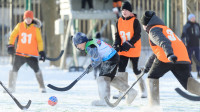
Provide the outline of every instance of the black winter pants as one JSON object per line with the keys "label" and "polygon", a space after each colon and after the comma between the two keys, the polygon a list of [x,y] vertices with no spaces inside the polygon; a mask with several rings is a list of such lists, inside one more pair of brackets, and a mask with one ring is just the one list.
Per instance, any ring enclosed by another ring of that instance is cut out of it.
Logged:
{"label": "black winter pants", "polygon": [[26,63],[33,69],[36,74],[39,70],[38,59],[34,57],[26,57],[15,55],[13,67],[13,72],[18,72],[18,71],[23,64]]}
{"label": "black winter pants", "polygon": [[180,64],[164,63],[162,62],[157,59],[155,59],[153,64],[152,65],[152,66],[148,74],[148,78],[158,79],[163,76],[163,75],[169,71],[171,71],[181,84],[186,90],[187,88],[187,82],[189,77],[192,77],[190,73],[189,66],[191,65],[187,64]]}
{"label": "black winter pants", "polygon": [[139,57],[130,57],[120,56],[120,59],[118,72],[125,72],[126,66],[127,68],[128,60],[130,59],[132,64],[133,72],[137,75],[138,75],[142,72],[139,70],[138,69],[138,65]]}
{"label": "black winter pants", "polygon": [[101,66],[99,76],[104,76],[111,77],[111,80],[115,77],[118,65],[119,61],[119,56],[117,52],[112,58],[108,60],[101,63]]}
{"label": "black winter pants", "polygon": [[86,3],[87,2],[88,2],[89,8],[89,9],[93,8],[93,5],[92,0],[84,0],[80,1],[82,2],[82,9],[85,9]]}

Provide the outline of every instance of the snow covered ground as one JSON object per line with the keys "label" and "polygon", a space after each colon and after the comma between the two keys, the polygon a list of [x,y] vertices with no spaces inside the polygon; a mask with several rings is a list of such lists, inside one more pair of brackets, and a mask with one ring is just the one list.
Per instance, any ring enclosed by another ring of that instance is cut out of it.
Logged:
{"label": "snow covered ground", "polygon": [[[64,92],[60,92],[52,90],[47,87],[47,93],[40,93],[38,89],[38,85],[33,71],[27,65],[23,65],[23,67],[19,70],[16,88],[16,92],[12,94],[19,100],[22,105],[26,105],[29,99],[33,101],[29,109],[25,111],[25,110],[21,111],[16,105],[9,95],[3,92],[3,88],[0,86],[0,112],[143,112],[147,105],[147,99],[141,99],[138,95],[135,100],[131,105],[127,105],[123,99],[118,106],[114,108],[106,107],[99,107],[91,106],[91,101],[98,99],[98,94],[96,81],[94,79],[93,72],[84,76],[71,90]],[[164,112],[200,112],[200,102],[193,102],[183,98],[177,94],[174,90],[177,86],[183,89],[170,71],[165,76],[160,79],[160,92],[161,106]],[[45,82],[45,85],[52,84],[59,87],[63,87],[69,84],[79,76],[83,72],[69,72],[66,70],[61,70],[58,68],[51,66],[50,68],[48,60],[44,63],[40,62],[40,66],[42,70]],[[7,88],[8,80],[8,73],[12,66],[7,63],[0,63],[0,79],[4,84]],[[56,96],[58,100],[57,105],[53,106],[48,105],[48,98],[51,96]],[[129,84],[131,84],[136,80],[131,69],[128,69],[129,75]],[[111,93],[113,96],[119,92],[116,89],[112,88]],[[196,72],[192,72],[193,76],[196,78]],[[135,85],[134,88],[139,90],[138,85]],[[144,112],[152,112],[149,108]],[[147,78],[146,74],[143,78]],[[112,102],[115,100],[111,100]]]}

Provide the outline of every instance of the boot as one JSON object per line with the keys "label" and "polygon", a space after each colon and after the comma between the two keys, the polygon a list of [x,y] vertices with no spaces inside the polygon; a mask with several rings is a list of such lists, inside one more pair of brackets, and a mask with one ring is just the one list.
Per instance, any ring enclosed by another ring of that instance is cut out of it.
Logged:
{"label": "boot", "polygon": [[[15,93],[16,84],[17,76],[17,72],[10,71],[9,74],[9,79],[8,88],[9,92],[13,93],[14,91]],[[6,92],[5,90],[4,93]]]}
{"label": "boot", "polygon": [[160,104],[159,88],[159,79],[155,79],[149,78],[147,80],[148,86],[148,90],[147,88],[148,92],[148,96],[149,106],[159,106]]}
{"label": "boot", "polygon": [[187,90],[192,93],[197,95],[200,96],[200,83],[198,81],[191,77],[188,78],[187,86]]}
{"label": "boot", "polygon": [[96,100],[92,102],[92,105],[95,106],[107,106],[107,105],[104,99],[106,96],[109,100],[110,96],[110,84],[111,78],[109,77],[103,76],[99,76],[97,79],[98,88],[98,92],[99,94],[100,100]]}
{"label": "boot", "polygon": [[[141,78],[140,77],[139,83],[138,81],[140,90],[141,96],[139,97],[143,98],[147,98],[147,94],[145,81]],[[137,79],[141,76],[140,75],[136,75]]]}
{"label": "boot", "polygon": [[[115,78],[111,81],[111,85],[117,89],[121,92],[125,92],[129,87],[129,85],[127,84],[128,83],[122,80],[118,77],[113,77]],[[125,97],[126,101],[127,104],[131,104],[137,95],[137,91],[136,90],[132,88],[127,94]]]}
{"label": "boot", "polygon": [[42,72],[39,70],[36,74],[36,78],[38,82],[40,91],[42,93],[46,93],[46,89],[45,88],[43,79]]}
{"label": "boot", "polygon": [[[128,83],[128,73],[126,72],[118,72],[115,77],[117,77],[124,81],[124,83],[125,81],[127,85]],[[118,95],[114,95],[113,98],[114,99],[118,99],[123,93],[119,91]],[[124,99],[124,98],[123,97],[123,99]]]}

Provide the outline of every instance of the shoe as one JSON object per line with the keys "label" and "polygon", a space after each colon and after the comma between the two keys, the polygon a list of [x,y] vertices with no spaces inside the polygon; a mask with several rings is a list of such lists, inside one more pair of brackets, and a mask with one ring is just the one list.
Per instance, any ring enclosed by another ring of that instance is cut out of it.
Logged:
{"label": "shoe", "polygon": [[93,106],[107,106],[106,102],[104,101],[106,100],[95,100],[90,104]]}
{"label": "shoe", "polygon": [[126,102],[127,104],[131,104],[136,97],[137,95],[137,91],[134,89],[132,89],[127,93],[126,98]]}
{"label": "shoe", "polygon": [[44,88],[40,88],[40,92],[42,93],[46,93],[46,89]]}

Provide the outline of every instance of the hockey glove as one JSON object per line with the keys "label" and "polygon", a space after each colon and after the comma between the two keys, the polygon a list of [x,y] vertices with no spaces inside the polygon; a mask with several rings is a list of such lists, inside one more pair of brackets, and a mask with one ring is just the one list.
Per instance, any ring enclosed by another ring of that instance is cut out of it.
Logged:
{"label": "hockey glove", "polygon": [[39,60],[43,60],[41,61],[45,62],[46,56],[45,52],[43,51],[41,51],[39,52],[40,58]]}
{"label": "hockey glove", "polygon": [[133,48],[133,44],[132,46],[128,41],[125,41],[122,45],[122,51],[129,51],[130,48]]}
{"label": "hockey glove", "polygon": [[8,45],[7,46],[8,49],[7,50],[8,54],[12,54],[11,55],[15,53],[15,50],[14,45],[10,45],[12,44]]}
{"label": "hockey glove", "polygon": [[177,59],[177,58],[178,57],[173,54],[172,54],[168,56],[168,61],[169,59],[172,63],[176,63]]}
{"label": "hockey glove", "polygon": [[117,52],[121,51],[120,48],[120,46],[118,45],[114,45],[113,47]]}
{"label": "hockey glove", "polygon": [[86,68],[86,71],[85,71],[87,74],[92,71],[92,67],[93,68],[91,64]]}

